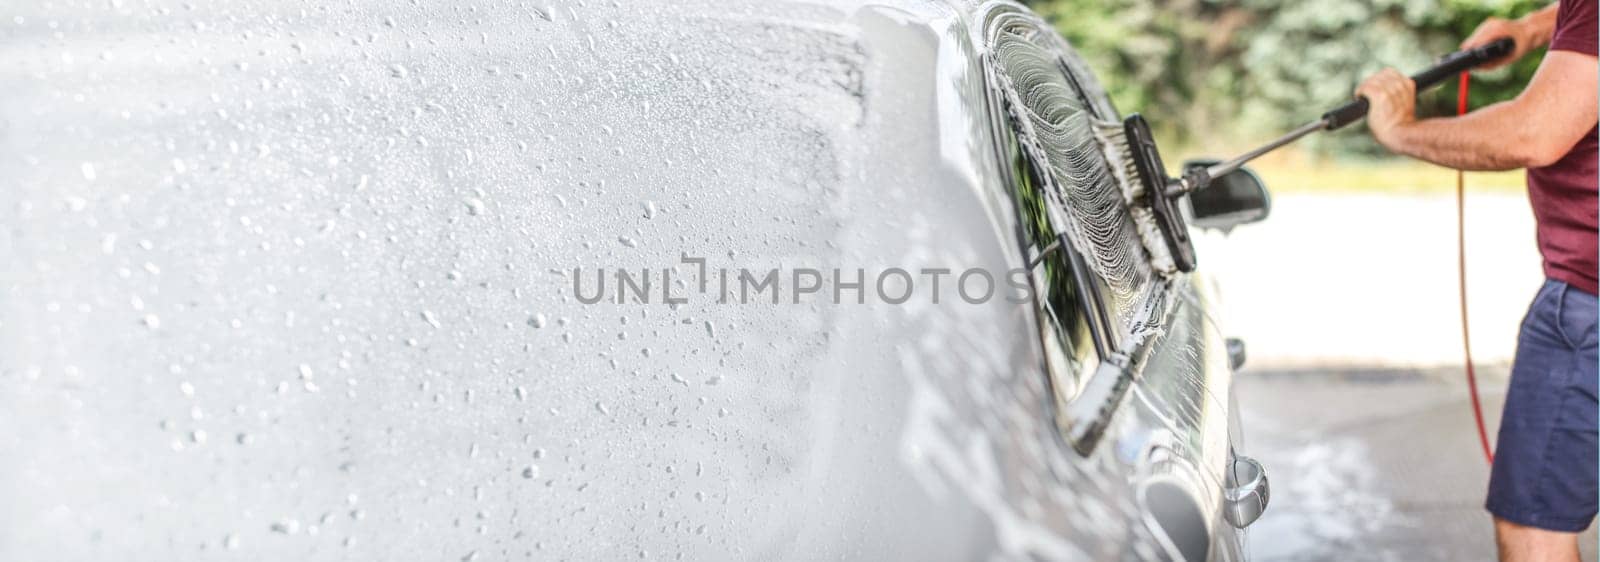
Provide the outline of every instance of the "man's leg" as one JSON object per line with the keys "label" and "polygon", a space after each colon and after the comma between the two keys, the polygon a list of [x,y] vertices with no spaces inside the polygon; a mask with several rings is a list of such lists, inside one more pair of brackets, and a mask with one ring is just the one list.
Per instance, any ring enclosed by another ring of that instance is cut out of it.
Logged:
{"label": "man's leg", "polygon": [[1551,531],[1510,522],[1496,517],[1494,520],[1499,559],[1503,562],[1566,562],[1579,560],[1578,537],[1577,533]]}
{"label": "man's leg", "polygon": [[1493,514],[1501,561],[1577,561],[1577,534],[1591,525],[1596,513],[1600,454],[1597,450],[1597,386],[1600,382],[1600,368],[1596,362],[1596,297],[1555,281],[1547,282],[1530,307],[1520,333],[1490,479],[1486,508]]}

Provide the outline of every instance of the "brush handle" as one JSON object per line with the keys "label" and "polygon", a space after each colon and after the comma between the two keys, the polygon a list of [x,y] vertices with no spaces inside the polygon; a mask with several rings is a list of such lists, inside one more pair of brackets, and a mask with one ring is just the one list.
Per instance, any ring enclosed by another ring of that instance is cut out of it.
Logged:
{"label": "brush handle", "polygon": [[[1441,83],[1450,77],[1485,63],[1505,57],[1513,52],[1515,45],[1511,38],[1504,37],[1487,44],[1470,49],[1455,52],[1445,56],[1436,64],[1413,75],[1412,78],[1418,92]],[[1369,101],[1363,96],[1322,115],[1326,130],[1335,130],[1362,118],[1368,113]]]}

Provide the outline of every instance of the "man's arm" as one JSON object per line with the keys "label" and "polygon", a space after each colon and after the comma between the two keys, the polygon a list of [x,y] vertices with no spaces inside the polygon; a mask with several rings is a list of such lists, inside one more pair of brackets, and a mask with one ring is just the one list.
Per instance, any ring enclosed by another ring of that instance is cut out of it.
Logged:
{"label": "man's arm", "polygon": [[1447,167],[1466,170],[1505,170],[1548,165],[1563,157],[1597,122],[1597,58],[1586,54],[1560,50],[1548,52],[1526,89],[1514,99],[1491,105],[1463,116],[1415,120],[1415,89],[1411,79],[1390,68],[1367,79],[1356,92],[1369,98],[1368,126],[1378,142],[1392,151]]}

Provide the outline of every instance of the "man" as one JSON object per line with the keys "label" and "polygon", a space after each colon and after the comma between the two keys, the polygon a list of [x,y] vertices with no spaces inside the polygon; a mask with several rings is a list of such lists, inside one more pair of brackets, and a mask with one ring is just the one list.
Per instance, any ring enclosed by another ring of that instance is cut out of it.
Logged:
{"label": "man", "polygon": [[1369,77],[1356,91],[1371,101],[1367,125],[1378,142],[1395,152],[1464,171],[1527,168],[1528,193],[1537,222],[1537,237],[1547,281],[1531,305],[1521,328],[1485,505],[1493,515],[1500,560],[1578,560],[1577,533],[1587,528],[1596,515],[1600,456],[1597,446],[1597,318],[1597,18],[1595,0],[1565,0],[1515,21],[1489,19],[1461,44],[1466,49],[1509,35],[1517,42],[1514,54],[1491,66],[1501,66],[1546,43],[1550,47],[1532,80],[1516,98],[1458,117],[1418,120],[1414,116],[1414,84],[1392,68]]}

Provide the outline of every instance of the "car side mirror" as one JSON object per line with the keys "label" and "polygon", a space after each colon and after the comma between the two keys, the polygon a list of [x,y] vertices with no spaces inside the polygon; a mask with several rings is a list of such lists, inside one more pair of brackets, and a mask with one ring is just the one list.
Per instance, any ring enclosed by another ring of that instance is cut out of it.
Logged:
{"label": "car side mirror", "polygon": [[[1221,230],[1224,234],[1239,225],[1262,221],[1270,215],[1271,198],[1262,180],[1250,169],[1242,167],[1234,171],[1213,179],[1208,187],[1189,193],[1185,200],[1185,205],[1190,212],[1190,224],[1203,229]],[[1184,163],[1184,170],[1218,164],[1218,160],[1191,160]]]}

